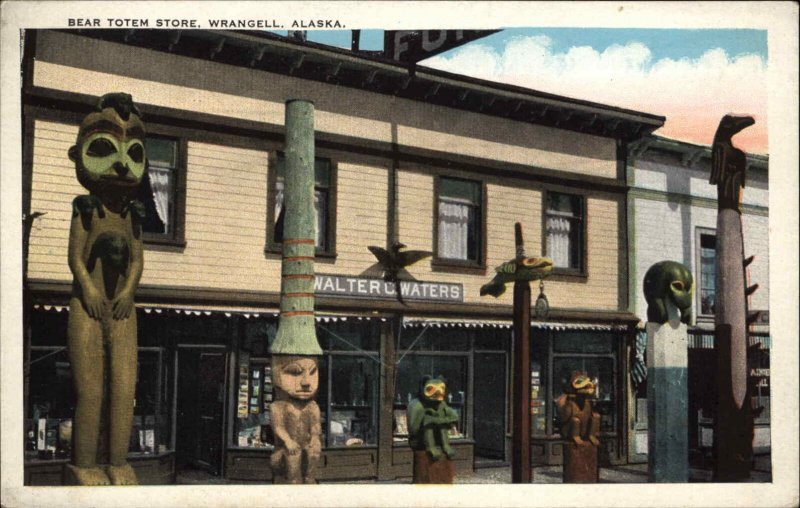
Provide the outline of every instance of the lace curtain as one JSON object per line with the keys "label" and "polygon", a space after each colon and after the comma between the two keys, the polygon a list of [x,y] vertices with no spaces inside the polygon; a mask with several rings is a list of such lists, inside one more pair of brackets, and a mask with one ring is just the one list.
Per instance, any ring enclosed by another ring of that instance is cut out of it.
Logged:
{"label": "lace curtain", "polygon": [[170,233],[170,198],[172,195],[172,171],[168,168],[162,168],[155,166],[150,166],[148,170],[154,205],[159,218],[164,225],[164,233]]}
{"label": "lace curtain", "polygon": [[468,237],[471,221],[471,211],[469,206],[460,203],[440,201],[439,206],[439,216],[438,233],[439,237],[438,254],[442,258],[467,260],[469,256],[468,247]]}
{"label": "lace curtain", "polygon": [[553,259],[554,266],[561,267],[572,267],[570,239],[571,223],[567,218],[550,215],[546,220],[547,242],[547,256]]}

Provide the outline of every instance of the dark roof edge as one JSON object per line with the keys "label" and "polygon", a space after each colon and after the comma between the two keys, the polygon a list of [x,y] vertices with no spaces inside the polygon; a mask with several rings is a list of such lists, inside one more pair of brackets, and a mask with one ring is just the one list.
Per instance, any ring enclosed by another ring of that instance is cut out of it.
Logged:
{"label": "dark roof edge", "polygon": [[[710,145],[699,144],[652,134],[641,138],[631,145],[630,148],[635,157],[642,157],[649,149],[656,149],[667,152],[681,155],[684,159],[696,161],[705,158],[711,159],[712,149]],[[768,171],[769,161],[769,154],[746,153],[747,161],[751,168]]]}
{"label": "dark roof edge", "polygon": [[[664,125],[665,117],[537,91],[532,89],[469,77],[416,65],[406,65],[377,56],[314,43],[297,41],[269,33],[250,32],[245,30],[112,30],[58,29],[57,31],[196,58],[245,67],[353,88],[502,118],[632,142]],[[353,74],[360,76],[353,82]]]}

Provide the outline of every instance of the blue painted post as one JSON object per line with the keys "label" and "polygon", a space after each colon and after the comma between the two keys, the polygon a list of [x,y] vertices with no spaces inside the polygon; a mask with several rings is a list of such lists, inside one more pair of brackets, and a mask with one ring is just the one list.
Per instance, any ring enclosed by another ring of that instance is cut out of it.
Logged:
{"label": "blue painted post", "polygon": [[664,323],[647,322],[646,329],[648,337],[647,352],[648,444],[649,481],[656,483],[683,483],[689,480],[688,433],[688,422],[687,325],[681,322],[678,308],[667,300],[666,307],[670,319]]}

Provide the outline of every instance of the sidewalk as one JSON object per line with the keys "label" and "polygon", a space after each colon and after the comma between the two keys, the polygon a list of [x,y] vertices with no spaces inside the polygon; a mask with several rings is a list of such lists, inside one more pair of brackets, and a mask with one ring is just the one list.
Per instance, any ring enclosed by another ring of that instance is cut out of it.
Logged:
{"label": "sidewalk", "polygon": [[[648,483],[647,464],[644,464],[627,464],[616,466],[600,467],[600,483]],[[478,468],[471,476],[456,476],[455,484],[511,484],[511,466]],[[190,470],[179,473],[176,479],[176,484],[191,484],[195,485],[216,484],[244,484],[265,483],[259,482],[233,481],[209,475],[199,471]],[[562,483],[562,466],[539,466],[533,468],[533,484],[557,484]],[[756,458],[754,468],[751,472],[750,483],[771,482],[771,464],[768,456]],[[374,479],[331,481],[320,481],[320,484],[411,484],[411,477],[385,481],[379,481]],[[711,482],[712,470],[695,468],[691,468],[689,481],[693,483],[698,482]]]}

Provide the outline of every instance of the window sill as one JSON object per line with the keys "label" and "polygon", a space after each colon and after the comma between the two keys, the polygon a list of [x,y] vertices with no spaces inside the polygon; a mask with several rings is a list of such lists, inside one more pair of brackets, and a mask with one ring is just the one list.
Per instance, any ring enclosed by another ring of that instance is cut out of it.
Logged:
{"label": "window sill", "polygon": [[[332,251],[319,251],[315,253],[315,259],[320,260],[335,260],[337,257],[337,253]],[[281,246],[269,246],[264,249],[265,255],[272,257],[280,257],[282,254],[282,250]]]}
{"label": "window sill", "polygon": [[143,236],[143,241],[145,249],[182,252],[186,246],[186,241],[183,239],[177,239],[153,235],[148,235],[146,232]]}
{"label": "window sill", "polygon": [[554,268],[549,276],[544,279],[546,281],[548,280],[566,282],[580,282],[585,283],[588,279],[588,273],[579,271],[561,268]]}
{"label": "window sill", "polygon": [[486,275],[486,265],[473,261],[439,258],[433,258],[431,262],[432,271],[437,272],[446,272],[467,274],[474,275]]}

